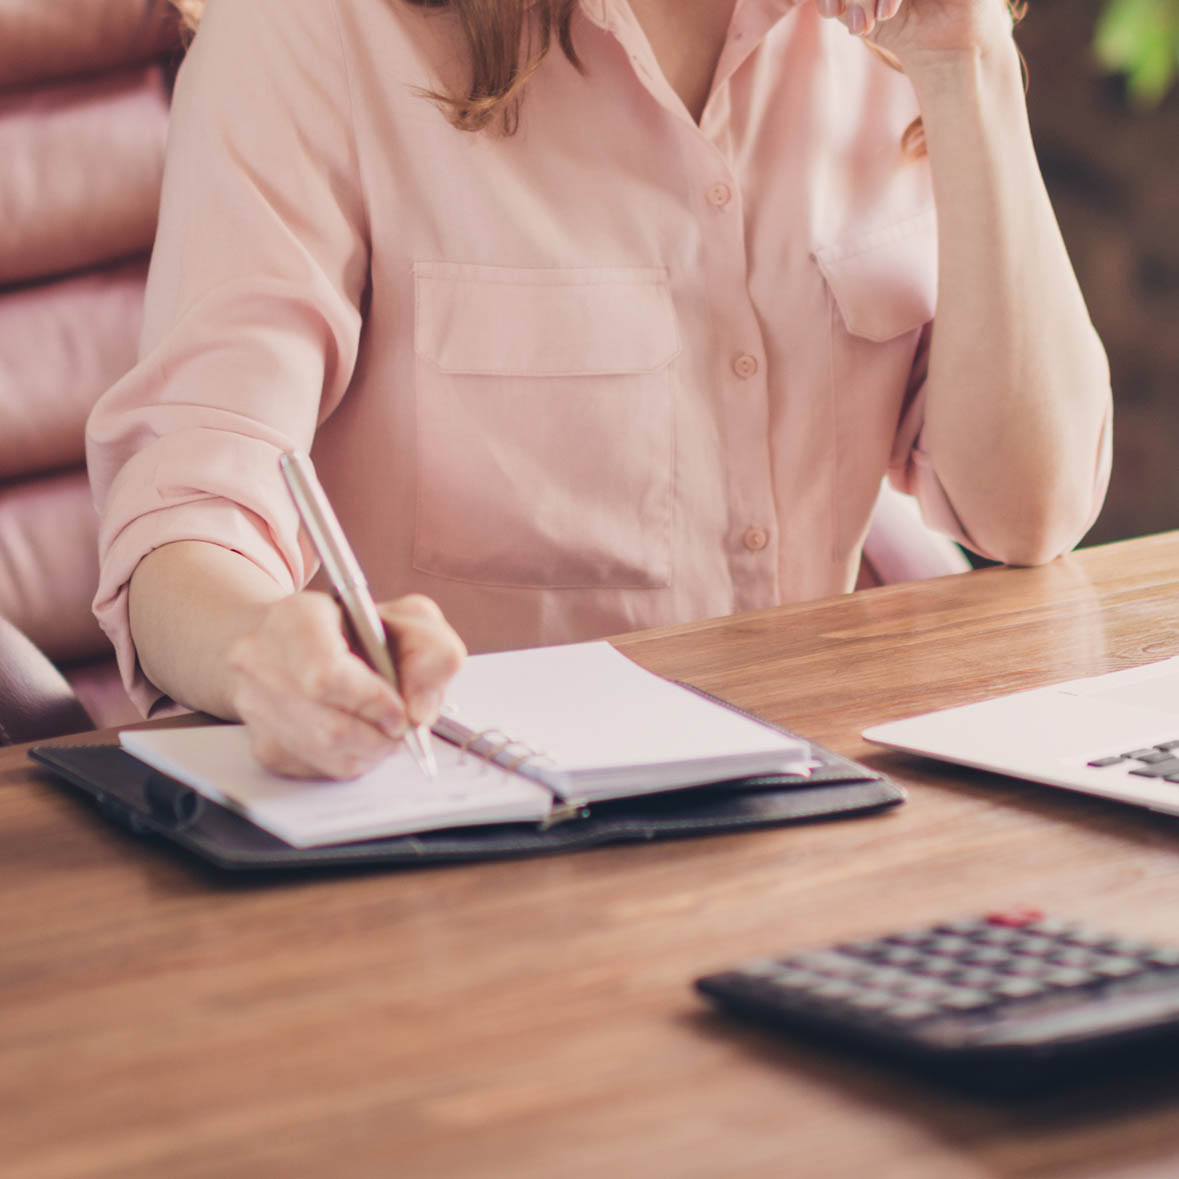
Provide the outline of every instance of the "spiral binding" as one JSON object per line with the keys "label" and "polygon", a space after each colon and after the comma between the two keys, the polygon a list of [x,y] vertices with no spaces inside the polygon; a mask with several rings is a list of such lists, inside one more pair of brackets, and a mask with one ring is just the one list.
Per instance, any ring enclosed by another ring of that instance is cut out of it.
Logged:
{"label": "spiral binding", "polygon": [[[527,762],[545,760],[555,765],[555,760],[546,751],[534,748],[524,741],[501,729],[493,727],[468,734],[458,745],[460,757],[477,756],[486,766],[495,765],[512,772],[518,772]],[[553,785],[532,775],[528,775],[529,779],[546,789],[554,799],[549,814],[540,826],[543,830],[557,823],[589,815],[589,809],[585,801],[571,799]],[[514,747],[523,751],[520,755],[507,761],[502,756]]]}

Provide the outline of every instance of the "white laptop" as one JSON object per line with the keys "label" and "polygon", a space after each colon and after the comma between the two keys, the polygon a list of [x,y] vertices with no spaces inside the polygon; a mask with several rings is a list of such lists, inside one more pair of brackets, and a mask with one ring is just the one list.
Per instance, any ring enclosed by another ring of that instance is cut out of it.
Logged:
{"label": "white laptop", "polygon": [[1171,814],[1179,814],[1179,656],[1147,665],[997,697],[868,728],[863,734],[866,739],[903,751],[1140,805]]}

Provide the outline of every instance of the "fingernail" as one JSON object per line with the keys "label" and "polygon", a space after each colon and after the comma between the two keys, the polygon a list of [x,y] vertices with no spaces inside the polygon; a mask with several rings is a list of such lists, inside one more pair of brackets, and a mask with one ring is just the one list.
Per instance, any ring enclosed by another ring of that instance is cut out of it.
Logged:
{"label": "fingernail", "polygon": [[407,719],[403,714],[390,712],[384,715],[380,723],[380,728],[387,736],[396,741],[403,739],[408,727]]}
{"label": "fingernail", "polygon": [[817,0],[817,6],[819,11],[822,16],[830,18],[839,16],[841,11],[842,4],[842,0]]}
{"label": "fingernail", "polygon": [[867,20],[864,10],[857,6],[851,9],[848,15],[847,21],[850,32],[854,35],[860,35],[866,31],[867,25]]}
{"label": "fingernail", "polygon": [[889,0],[877,0],[875,11],[875,16],[877,20],[885,20],[889,4]]}

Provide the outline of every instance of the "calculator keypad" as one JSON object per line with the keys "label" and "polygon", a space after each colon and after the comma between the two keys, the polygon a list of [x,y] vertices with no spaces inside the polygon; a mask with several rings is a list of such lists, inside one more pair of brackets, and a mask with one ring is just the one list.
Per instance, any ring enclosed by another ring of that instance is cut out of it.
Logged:
{"label": "calculator keypad", "polygon": [[1073,1008],[1082,1015],[1066,1017],[1073,1040],[1086,1029],[1089,1011],[1095,1036],[1133,1020],[1179,1022],[1179,950],[1113,935],[1031,911],[1017,910],[844,943],[775,959],[760,959],[726,973],[699,980],[700,989],[716,998],[805,1022],[831,1025],[945,1050],[1023,1038],[1035,1041],[1037,1020],[1045,1036]]}

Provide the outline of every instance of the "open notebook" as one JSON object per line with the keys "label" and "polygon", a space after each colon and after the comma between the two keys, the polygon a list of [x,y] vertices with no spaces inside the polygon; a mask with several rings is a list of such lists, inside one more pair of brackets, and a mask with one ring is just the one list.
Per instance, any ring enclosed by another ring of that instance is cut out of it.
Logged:
{"label": "open notebook", "polygon": [[603,641],[472,656],[448,689],[446,712],[435,727],[439,778],[425,779],[407,752],[396,754],[367,775],[349,782],[292,780],[268,773],[251,757],[246,729],[236,724],[122,731],[120,744],[135,757],[236,811],[295,847],[311,847],[378,837],[484,824],[550,821],[594,802],[782,771],[804,775],[811,760],[807,743],[644,670]]}

